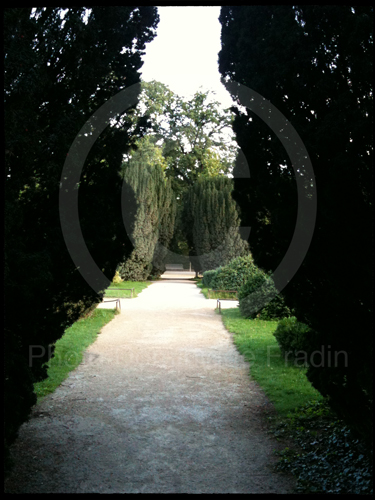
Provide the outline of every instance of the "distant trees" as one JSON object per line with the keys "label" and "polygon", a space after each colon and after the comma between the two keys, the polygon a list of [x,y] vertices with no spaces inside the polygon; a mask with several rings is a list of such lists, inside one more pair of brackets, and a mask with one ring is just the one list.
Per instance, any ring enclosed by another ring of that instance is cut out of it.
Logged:
{"label": "distant trees", "polygon": [[[9,8],[4,11],[5,103],[5,385],[5,451],[15,439],[20,425],[24,422],[36,400],[32,384],[46,377],[46,364],[49,348],[78,317],[96,305],[101,297],[84,280],[69,254],[61,231],[59,201],[62,168],[73,141],[91,114],[120,90],[139,82],[142,52],[146,43],[153,39],[158,19],[156,7],[75,7],[64,9],[59,6],[30,8]],[[121,180],[118,174],[123,155],[142,132],[142,122],[136,131],[123,113],[121,129],[110,122],[89,153],[78,184],[80,225],[88,249],[97,265],[110,280],[114,275],[118,262],[133,249],[124,229],[121,214]],[[83,146],[89,138],[81,136],[79,140]],[[105,279],[97,288],[106,286]]]}
{"label": "distant trees", "polygon": [[150,120],[151,129],[150,134],[154,142],[162,147],[162,152],[167,164],[165,170],[167,177],[172,178],[172,185],[177,195],[181,194],[187,187],[195,182],[201,176],[214,176],[228,173],[233,167],[237,146],[231,137],[231,123],[234,115],[228,110],[220,110],[219,103],[210,99],[210,92],[197,91],[190,100],[184,100],[174,93],[165,85],[159,82],[142,82],[143,91],[140,97],[140,105],[137,109],[136,120],[144,113]]}
{"label": "distant trees", "polygon": [[[239,221],[236,207],[231,198],[231,184],[226,175],[233,170],[237,149],[230,132],[233,115],[229,110],[220,110],[219,103],[210,99],[210,93],[198,91],[190,100],[183,100],[162,83],[154,81],[149,83],[143,82],[140,103],[132,116],[135,125],[143,114],[149,119],[150,131],[147,136],[149,143],[159,147],[164,159],[163,167],[166,177],[170,180],[177,203],[177,210],[173,237],[169,244],[172,251],[188,247],[191,262],[197,271],[220,265],[222,258],[226,263],[229,258],[242,254],[246,245],[238,233]],[[198,254],[202,257],[197,260]]]}
{"label": "distant trees", "polygon": [[233,183],[232,179],[224,176],[208,177],[202,177],[185,193],[182,217],[183,230],[188,242],[191,259],[196,272],[210,270],[225,265],[235,257],[243,256],[249,253],[248,244],[241,237],[239,231],[240,222],[236,204],[232,197]]}
{"label": "distant trees", "polygon": [[[219,57],[219,70],[223,76],[255,90],[277,107],[291,123],[302,139],[310,156],[315,173],[317,196],[317,216],[312,243],[300,269],[283,291],[288,303],[294,307],[298,318],[316,332],[312,348],[325,352],[320,366],[310,366],[307,375],[314,386],[328,398],[333,408],[356,430],[366,437],[372,434],[373,278],[372,255],[373,249],[372,218],[373,94],[372,84],[373,38],[373,8],[369,6],[304,6],[244,6],[222,7],[220,19],[222,26],[222,47]],[[293,234],[298,207],[294,173],[290,161],[274,133],[253,112],[237,110],[233,126],[238,143],[247,158],[251,174],[249,179],[235,178],[234,196],[240,206],[244,225],[251,227],[251,249],[256,264],[265,269],[276,269],[288,248]],[[329,352],[343,352],[335,365],[329,361]]]}
{"label": "distant trees", "polygon": [[125,258],[118,268],[121,277],[125,280],[147,280],[154,266],[156,273],[160,273],[164,268],[164,259],[170,241],[173,235],[176,212],[176,200],[171,187],[171,181],[165,177],[166,162],[161,153],[161,149],[151,141],[150,137],[146,136],[136,143],[137,149],[130,154],[128,161],[123,163],[121,175],[125,183],[123,198],[123,213],[134,248],[129,258]]}

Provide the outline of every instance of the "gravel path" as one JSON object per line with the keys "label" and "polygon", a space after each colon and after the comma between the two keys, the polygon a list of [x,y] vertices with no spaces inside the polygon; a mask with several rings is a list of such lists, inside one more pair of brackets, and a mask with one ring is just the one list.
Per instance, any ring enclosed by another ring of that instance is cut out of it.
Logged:
{"label": "gravel path", "polygon": [[34,408],[31,420],[22,426],[19,437],[12,450],[17,465],[6,483],[6,493],[288,493],[292,490],[292,480],[272,472],[270,465],[275,459],[273,451],[279,445],[264,431],[262,413],[267,401],[259,386],[248,377],[249,365],[237,351],[218,314],[213,310],[217,301],[205,299],[193,282],[162,280],[151,285],[135,299],[121,299],[122,313],[110,322],[86,352],[82,363],[55,392]]}

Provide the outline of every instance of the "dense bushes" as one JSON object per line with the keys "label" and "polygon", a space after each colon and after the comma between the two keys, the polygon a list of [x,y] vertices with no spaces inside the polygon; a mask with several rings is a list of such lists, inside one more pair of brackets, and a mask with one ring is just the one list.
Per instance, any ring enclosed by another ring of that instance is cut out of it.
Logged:
{"label": "dense bushes", "polygon": [[273,281],[272,277],[268,276],[263,270],[252,264],[251,271],[248,272],[246,280],[238,290],[239,305],[242,316],[249,318],[253,318],[257,317],[263,320],[275,320],[290,316],[292,313],[291,309],[286,305],[283,295],[278,292]]}
{"label": "dense bushes", "polygon": [[262,270],[255,265],[251,253],[249,255],[232,259],[227,265],[219,267],[216,269],[203,272],[203,286],[217,290],[236,290],[238,293],[241,314],[245,317],[257,317],[264,320],[273,320],[291,316],[292,312],[286,304],[283,296],[276,289],[272,279]]}
{"label": "dense bushes", "polygon": [[219,267],[213,270],[205,271],[203,274],[203,278],[202,282],[204,286],[218,290],[238,290],[250,277],[257,269],[253,261],[251,254],[248,255],[237,257],[231,260],[227,265]]}
{"label": "dense bushes", "polygon": [[202,282],[203,286],[209,288],[213,288],[212,283],[217,273],[221,268],[217,268],[217,269],[205,271],[203,274],[203,277]]}
{"label": "dense bushes", "polygon": [[257,315],[258,318],[262,320],[275,320],[292,316],[293,314],[293,309],[286,305],[285,298],[282,293],[278,293]]}
{"label": "dense bushes", "polygon": [[259,268],[256,268],[256,270],[251,277],[251,279],[245,282],[243,286],[238,290],[239,306],[241,315],[246,318],[254,318],[258,312],[262,309],[274,298],[277,293],[273,280],[265,272]]}
{"label": "dense bushes", "polygon": [[220,290],[238,290],[252,275],[256,269],[252,256],[250,254],[246,256],[234,258],[228,264],[217,269],[216,273],[211,282],[212,288]]}
{"label": "dense bushes", "polygon": [[278,343],[283,354],[291,353],[295,359],[298,355],[298,351],[305,351],[309,343],[309,335],[312,335],[311,329],[306,324],[299,322],[295,316],[282,318],[279,322],[274,335]]}

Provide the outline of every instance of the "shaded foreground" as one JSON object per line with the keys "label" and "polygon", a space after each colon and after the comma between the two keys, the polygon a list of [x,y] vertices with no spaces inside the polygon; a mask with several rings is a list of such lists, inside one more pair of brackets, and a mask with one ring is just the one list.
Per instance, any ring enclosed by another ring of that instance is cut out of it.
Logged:
{"label": "shaded foreground", "polygon": [[233,345],[231,336],[223,326],[219,315],[214,312],[216,300],[205,300],[194,283],[181,283],[161,280],[152,284],[133,300],[121,299],[122,313],[104,328],[96,341],[86,351],[83,362],[56,391],[34,408],[30,422],[22,426],[19,438],[11,451],[17,465],[6,483],[6,491],[12,493],[265,493],[287,493],[292,490],[293,481],[272,471],[271,464],[277,460],[272,451],[279,446],[262,428],[262,414],[268,402],[257,384],[248,377],[249,366]]}

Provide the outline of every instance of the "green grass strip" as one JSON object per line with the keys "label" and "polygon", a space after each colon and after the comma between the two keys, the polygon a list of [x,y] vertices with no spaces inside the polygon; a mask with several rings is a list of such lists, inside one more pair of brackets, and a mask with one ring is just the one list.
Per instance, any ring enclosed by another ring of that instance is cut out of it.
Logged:
{"label": "green grass strip", "polygon": [[105,292],[104,298],[131,298],[131,290],[115,290],[121,288],[134,288],[133,298],[137,297],[140,292],[147,287],[153,282],[149,281],[140,282],[136,281],[124,281],[120,283],[111,283],[110,287]]}
{"label": "green grass strip", "polygon": [[34,390],[38,399],[38,403],[47,395],[54,392],[55,390],[82,361],[84,350],[96,340],[97,336],[103,327],[113,319],[116,314],[116,309],[95,309],[90,315],[83,319],[79,320],[66,330],[64,334],[55,344],[55,348],[54,357],[48,362],[48,378],[43,381],[34,384]]}
{"label": "green grass strip", "polygon": [[286,416],[297,408],[309,402],[324,400],[319,392],[314,389],[306,377],[306,368],[295,366],[293,362],[286,363],[273,334],[277,326],[278,321],[268,321],[245,319],[241,317],[239,309],[222,309],[222,316],[224,324],[228,331],[234,333],[234,342],[239,351],[250,364],[250,375],[262,388],[269,399],[273,404],[280,416]]}

